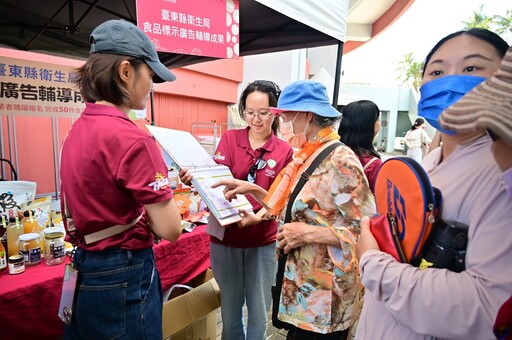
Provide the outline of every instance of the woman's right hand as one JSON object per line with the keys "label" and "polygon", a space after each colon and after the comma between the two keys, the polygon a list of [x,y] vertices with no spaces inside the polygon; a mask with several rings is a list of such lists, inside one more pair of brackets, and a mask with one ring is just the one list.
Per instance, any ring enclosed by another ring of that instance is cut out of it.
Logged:
{"label": "woman's right hand", "polygon": [[191,185],[191,181],[193,177],[188,168],[181,168],[179,172],[180,181],[186,185],[190,186]]}
{"label": "woman's right hand", "polygon": [[367,251],[373,249],[380,250],[377,242],[371,231],[370,226],[370,218],[366,216],[363,216],[360,223],[361,228],[361,232],[359,240],[356,245],[356,253],[358,261],[359,261],[363,254]]}
{"label": "woman's right hand", "polygon": [[233,179],[226,179],[215,183],[210,187],[215,188],[222,186],[225,186],[223,190],[224,195],[227,200],[230,201],[237,198],[235,197],[239,194],[241,195],[250,194],[256,190],[261,188],[255,184],[245,181],[232,178]]}

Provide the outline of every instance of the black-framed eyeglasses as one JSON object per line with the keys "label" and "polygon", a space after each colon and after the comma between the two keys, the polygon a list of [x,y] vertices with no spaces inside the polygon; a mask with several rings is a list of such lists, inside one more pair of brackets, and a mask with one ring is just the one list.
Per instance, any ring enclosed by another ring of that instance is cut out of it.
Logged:
{"label": "black-framed eyeglasses", "polygon": [[263,112],[256,113],[258,112],[249,112],[245,111],[244,114],[247,118],[251,118],[252,119],[256,117],[259,117],[259,119],[264,120],[265,120],[269,119],[272,115],[273,114],[269,111]]}
{"label": "black-framed eyeglasses", "polygon": [[492,140],[494,142],[496,142],[499,138],[499,136],[494,133],[491,129],[486,129],[486,131],[489,136]]}
{"label": "black-framed eyeglasses", "polygon": [[264,168],[267,164],[268,163],[264,160],[260,158],[259,158],[255,163],[249,170],[248,176],[247,177],[247,181],[253,183],[255,182],[256,178],[256,170],[260,170]]}

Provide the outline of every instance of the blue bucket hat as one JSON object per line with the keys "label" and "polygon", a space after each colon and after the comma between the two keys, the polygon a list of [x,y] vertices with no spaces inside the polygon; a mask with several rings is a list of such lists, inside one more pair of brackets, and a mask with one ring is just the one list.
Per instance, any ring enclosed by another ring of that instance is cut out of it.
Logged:
{"label": "blue bucket hat", "polygon": [[278,102],[277,107],[271,107],[270,110],[273,114],[278,114],[282,112],[292,111],[307,112],[311,112],[319,116],[329,118],[336,118],[341,116],[341,113],[331,105],[325,86],[321,83],[309,80],[300,80],[290,84],[284,88],[280,95]]}
{"label": "blue bucket hat", "polygon": [[176,76],[170,72],[168,68],[160,62],[157,52],[153,44],[146,34],[136,26],[129,22],[124,20],[110,20],[101,24],[94,29],[90,36],[90,42],[91,44],[90,53],[99,53],[130,56],[144,60],[155,74],[152,81],[159,83],[176,80]]}

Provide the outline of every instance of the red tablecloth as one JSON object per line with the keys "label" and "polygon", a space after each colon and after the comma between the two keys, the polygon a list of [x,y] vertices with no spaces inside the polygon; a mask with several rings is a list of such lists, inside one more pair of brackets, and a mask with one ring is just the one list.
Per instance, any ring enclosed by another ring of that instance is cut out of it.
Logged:
{"label": "red tablecloth", "polygon": [[[4,340],[17,339],[57,339],[63,335],[63,324],[57,315],[65,264],[54,266],[47,266],[43,261],[39,265],[28,267],[24,273],[16,275],[10,275],[5,271],[0,273],[0,338]],[[162,241],[153,248],[155,253],[156,263],[161,279],[164,292],[174,284],[179,283],[186,283],[203,271],[210,267],[209,252],[209,237],[205,232],[205,225],[196,227],[192,233],[183,233],[177,242],[173,243]]]}

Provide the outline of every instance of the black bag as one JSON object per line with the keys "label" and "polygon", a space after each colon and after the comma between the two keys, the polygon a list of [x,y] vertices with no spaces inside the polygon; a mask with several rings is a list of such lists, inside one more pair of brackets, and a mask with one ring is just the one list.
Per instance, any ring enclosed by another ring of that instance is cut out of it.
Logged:
{"label": "black bag", "polygon": [[[280,249],[278,260],[277,270],[275,284],[271,289],[272,297],[272,323],[275,328],[288,330],[291,325],[278,319],[278,314],[285,269],[287,258],[287,254],[284,253],[283,249]],[[341,142],[336,142],[326,147],[315,159],[305,172],[301,174],[300,178],[292,193],[288,202],[284,223],[290,222],[291,218],[291,209],[294,201],[300,191],[319,164],[338,146],[343,145]]]}

